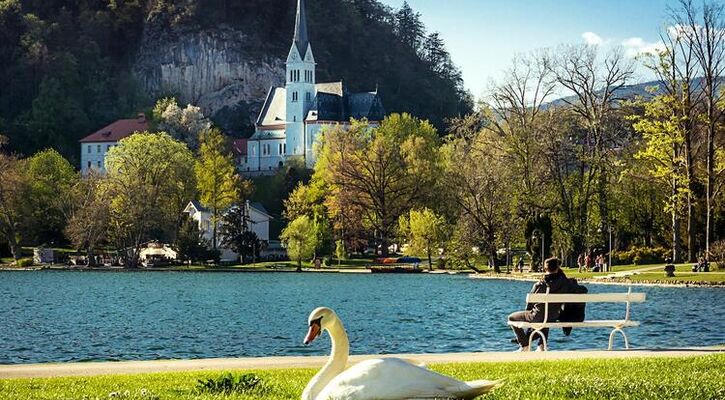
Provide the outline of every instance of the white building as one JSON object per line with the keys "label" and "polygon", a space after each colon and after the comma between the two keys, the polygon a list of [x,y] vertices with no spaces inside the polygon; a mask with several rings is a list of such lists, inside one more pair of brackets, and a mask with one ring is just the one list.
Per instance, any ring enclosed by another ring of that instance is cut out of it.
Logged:
{"label": "white building", "polygon": [[[272,218],[260,203],[247,201],[245,205],[246,209],[246,214],[250,218],[249,230],[255,233],[261,242],[269,243],[269,224]],[[197,201],[191,201],[184,210],[192,219],[198,223],[199,230],[203,232],[203,237],[211,242],[213,237],[213,231],[211,219],[212,215],[211,211],[204,207]],[[238,261],[241,256],[229,249],[223,248],[218,244],[218,249],[220,252],[220,260],[223,262]],[[218,235],[217,242],[221,244],[221,239]]]}
{"label": "white building", "polygon": [[124,119],[118,120],[86,137],[80,140],[81,161],[80,168],[82,173],[85,174],[91,169],[105,173],[105,158],[108,150],[117,145],[119,141],[137,132],[148,131],[149,125],[144,114],[139,114],[135,119]]}
{"label": "white building", "polygon": [[257,121],[254,135],[246,143],[247,147],[246,154],[241,150],[239,167],[242,172],[255,173],[263,173],[277,170],[293,157],[304,159],[306,166],[310,168],[315,164],[314,146],[323,127],[333,125],[348,125],[351,118],[360,119],[365,118],[374,123],[382,121],[385,113],[382,103],[377,91],[358,93],[349,93],[342,82],[316,83],[316,65],[311,45],[308,39],[306,15],[304,0],[298,0],[294,38],[286,63],[286,87],[274,87],[270,89]]}

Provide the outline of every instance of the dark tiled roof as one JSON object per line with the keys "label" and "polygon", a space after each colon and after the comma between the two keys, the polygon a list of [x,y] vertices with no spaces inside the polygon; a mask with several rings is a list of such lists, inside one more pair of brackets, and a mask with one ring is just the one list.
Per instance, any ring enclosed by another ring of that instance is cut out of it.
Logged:
{"label": "dark tiled roof", "polygon": [[115,142],[129,136],[135,132],[147,131],[150,128],[148,123],[143,115],[139,115],[139,117],[132,119],[124,119],[118,120],[88,136],[80,140],[81,143],[92,142]]}
{"label": "dark tiled roof", "polygon": [[197,211],[201,212],[205,212],[210,211],[205,207],[203,207],[199,201],[195,200],[191,200],[191,203]]}
{"label": "dark tiled roof", "polygon": [[266,209],[261,203],[257,202],[251,202],[249,203],[250,207],[251,207],[265,214],[270,215],[268,211]]}

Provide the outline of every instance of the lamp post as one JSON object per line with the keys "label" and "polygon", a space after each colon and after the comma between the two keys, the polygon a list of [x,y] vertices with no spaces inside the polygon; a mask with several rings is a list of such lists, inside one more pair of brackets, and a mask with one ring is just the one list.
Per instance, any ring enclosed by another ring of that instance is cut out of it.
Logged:
{"label": "lamp post", "polygon": [[607,272],[611,272],[612,268],[612,229],[610,224],[609,226],[609,246],[608,259]]}

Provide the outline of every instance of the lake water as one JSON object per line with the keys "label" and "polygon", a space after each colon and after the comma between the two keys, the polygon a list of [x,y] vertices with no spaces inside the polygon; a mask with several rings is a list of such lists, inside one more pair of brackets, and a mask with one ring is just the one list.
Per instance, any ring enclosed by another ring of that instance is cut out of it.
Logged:
{"label": "lake water", "polygon": [[[208,273],[0,272],[0,364],[67,361],[181,359],[284,355],[323,355],[329,351],[329,340],[325,337],[310,346],[302,346],[302,340],[307,330],[307,316],[313,308],[324,305],[334,308],[347,326],[353,353],[423,353],[481,351],[510,351],[516,348],[509,341],[513,335],[506,324],[506,315],[521,308],[531,282],[477,280],[462,276],[348,274],[240,273]],[[633,305],[632,318],[642,322],[642,327],[627,330],[632,346],[654,348],[725,344],[725,289],[634,287],[647,293],[647,303]],[[606,348],[609,331],[605,329],[581,329],[566,338],[560,330],[552,330],[550,348],[557,349]],[[623,318],[624,304],[587,306],[587,318]],[[591,293],[627,290],[624,286],[588,285]]]}

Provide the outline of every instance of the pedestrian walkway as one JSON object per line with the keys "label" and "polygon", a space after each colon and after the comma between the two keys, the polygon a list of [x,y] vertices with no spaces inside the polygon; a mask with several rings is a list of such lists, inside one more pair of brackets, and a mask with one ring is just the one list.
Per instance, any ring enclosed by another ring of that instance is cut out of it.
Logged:
{"label": "pedestrian walkway", "polygon": [[[298,368],[320,368],[328,358],[325,356],[290,356],[285,357],[232,358],[214,359],[102,362],[0,365],[0,379],[15,378],[32,378],[74,376],[86,376],[190,371],[207,371],[253,369]],[[617,351],[560,351],[516,353],[512,352],[449,353],[437,354],[367,355],[352,356],[349,363],[355,363],[365,359],[385,357],[398,357],[424,364],[471,362],[515,362],[545,360],[598,359],[606,358],[611,359],[653,357],[685,357],[725,353],[725,346],[715,347],[654,350],[637,349]]]}

